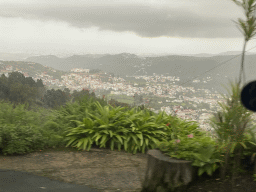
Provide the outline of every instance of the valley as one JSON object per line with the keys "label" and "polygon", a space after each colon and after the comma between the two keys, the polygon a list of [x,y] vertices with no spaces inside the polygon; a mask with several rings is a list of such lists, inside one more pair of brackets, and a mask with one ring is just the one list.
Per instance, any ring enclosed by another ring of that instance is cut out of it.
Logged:
{"label": "valley", "polygon": [[[111,72],[102,70],[104,67],[95,69],[89,68],[85,61],[88,56],[73,56],[66,59],[66,62],[76,59],[73,66],[69,66],[70,71],[59,70],[59,68],[64,69],[65,62],[59,65],[52,63],[58,61],[57,56],[41,56],[25,59],[30,61],[0,61],[0,74],[7,74],[13,71],[17,71],[21,73],[26,77],[32,77],[34,80],[41,79],[48,90],[53,89],[57,90],[66,88],[70,89],[71,93],[75,90],[81,91],[84,88],[95,92],[96,96],[101,98],[104,94],[107,101],[114,99],[123,103],[127,103],[132,106],[144,105],[151,110],[155,112],[164,111],[168,114],[176,115],[181,118],[196,121],[200,124],[201,129],[212,132],[213,130],[206,121],[216,112],[221,109],[217,102],[224,102],[220,93],[228,94],[220,89],[220,84],[227,86],[228,79],[234,79],[230,73],[223,75],[223,70],[220,70],[216,73],[203,74],[202,76],[195,79],[195,74],[190,72],[191,67],[187,67],[182,61],[188,61],[188,57],[182,57],[166,56],[155,58],[150,57],[142,59],[144,61],[139,63],[140,58],[135,55],[121,54],[112,56],[108,55],[93,57],[88,57],[93,61],[96,67],[99,61],[102,63],[101,66],[108,65],[107,61],[113,61],[113,67],[119,63],[120,67],[115,70]],[[141,74],[141,68],[146,72],[150,73],[151,69],[149,65],[145,66],[146,60],[153,65],[153,60],[161,65],[161,61],[167,60],[174,57],[177,63],[181,63],[180,68],[176,69],[170,66],[173,70],[172,73],[163,73],[163,69],[160,68],[150,75]],[[121,70],[129,73],[126,75],[121,74],[120,66],[124,66],[123,62],[127,64],[127,59],[138,59],[135,63],[130,63],[127,71]],[[83,68],[81,62],[84,57],[84,65]],[[136,75],[130,74],[135,69]],[[136,93],[138,100],[133,97]],[[193,57],[193,60],[198,60],[198,58]],[[35,62],[35,60],[40,60],[40,63]],[[205,65],[205,70],[210,65]],[[102,57],[106,59],[104,64]],[[54,57],[54,61],[48,61]],[[156,72],[161,70],[162,74]],[[187,81],[187,85],[182,85]],[[77,60],[81,59],[80,64]]]}

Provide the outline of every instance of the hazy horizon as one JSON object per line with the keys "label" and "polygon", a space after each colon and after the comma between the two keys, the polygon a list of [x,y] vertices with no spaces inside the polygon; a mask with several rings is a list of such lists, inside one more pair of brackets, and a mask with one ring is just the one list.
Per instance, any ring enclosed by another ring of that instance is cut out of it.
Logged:
{"label": "hazy horizon", "polygon": [[[0,61],[2,58],[2,56],[11,57],[13,56],[11,55],[18,56],[24,55],[24,57],[36,56],[40,56],[53,55],[58,57],[63,58],[75,55],[97,54],[107,55],[108,54],[113,55],[120,54],[122,53],[93,53],[89,52],[85,53],[79,52],[73,52],[71,51],[66,53],[64,52],[59,52],[54,54],[40,53],[35,53],[31,52],[29,53],[23,52],[19,52],[12,51],[8,52],[0,52]],[[147,57],[154,56],[176,55],[185,56],[191,56],[204,57],[208,57],[220,55],[238,55],[243,53],[240,51],[228,51],[226,52],[221,52],[216,54],[208,53],[187,54],[165,53],[143,53],[141,54],[135,53],[121,52],[123,53],[134,54],[138,56],[143,56]],[[251,52],[250,51],[246,52],[247,55],[251,55],[256,54],[256,52]]]}

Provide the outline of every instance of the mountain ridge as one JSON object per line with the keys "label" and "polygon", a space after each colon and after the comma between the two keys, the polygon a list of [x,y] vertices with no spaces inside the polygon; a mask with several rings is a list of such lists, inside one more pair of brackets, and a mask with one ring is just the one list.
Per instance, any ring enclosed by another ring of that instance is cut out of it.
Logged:
{"label": "mountain ridge", "polygon": [[[104,54],[93,57],[90,55],[74,55],[69,57],[63,58],[44,56],[27,58],[25,61],[34,62],[67,72],[74,68],[91,69],[89,70],[96,69],[122,77],[129,76],[144,76],[163,75],[180,77],[180,83],[186,83],[185,86],[196,86],[192,82],[193,78],[202,81],[208,77],[212,77],[214,79],[212,82],[208,82],[208,86],[219,87],[223,84],[227,84],[229,79],[233,80],[235,78],[239,78],[241,55],[236,56],[232,55],[218,55],[210,57],[199,57],[179,55],[170,55],[150,57],[140,57],[134,54],[121,53],[112,55],[108,54]],[[256,54],[246,55],[244,68],[246,76],[246,81],[250,80],[251,81],[255,79],[256,68],[254,62],[256,59]],[[220,89],[226,89],[221,87]]]}
{"label": "mountain ridge", "polygon": [[[66,73],[69,72],[71,73],[71,69],[75,68],[90,69],[90,70],[94,69],[118,76],[122,77],[133,76],[150,76],[159,75],[179,77],[180,81],[175,84],[189,87],[214,89],[222,92],[227,93],[226,89],[220,85],[223,85],[227,84],[229,79],[239,78],[241,55],[235,58],[233,55],[227,56],[220,55],[211,57],[199,57],[176,55],[170,55],[158,57],[138,57],[134,54],[121,53],[113,55],[108,54],[94,55],[90,54],[84,55],[75,55],[64,58],[60,58],[54,55],[36,56],[30,57],[24,60],[24,62],[31,62],[52,68]],[[244,66],[246,77],[246,81],[250,80],[251,81],[255,79],[256,68],[254,62],[256,59],[256,55],[248,55],[246,57]],[[193,80],[200,80],[201,83],[194,83]],[[203,84],[205,80],[207,83]]]}

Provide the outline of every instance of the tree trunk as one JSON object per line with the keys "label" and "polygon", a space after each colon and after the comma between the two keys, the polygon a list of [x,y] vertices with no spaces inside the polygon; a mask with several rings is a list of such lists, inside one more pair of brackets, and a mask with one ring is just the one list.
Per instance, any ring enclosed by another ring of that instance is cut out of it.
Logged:
{"label": "tree trunk", "polygon": [[224,180],[226,176],[226,173],[228,168],[230,157],[230,150],[231,142],[230,142],[227,147],[227,152],[225,154],[225,161],[223,167],[221,168],[220,175],[221,180]]}
{"label": "tree trunk", "polygon": [[[239,87],[241,83],[241,77],[243,69],[244,60],[245,52],[247,42],[245,39],[244,43],[243,52],[242,53],[241,66],[239,80]],[[245,80],[245,73],[244,75],[244,82]]]}
{"label": "tree trunk", "polygon": [[234,188],[236,184],[236,180],[238,173],[238,169],[241,168],[241,158],[243,150],[242,146],[239,146],[238,152],[234,153],[236,154],[234,159],[233,170],[232,168],[233,173],[232,174],[232,191],[233,189]]}

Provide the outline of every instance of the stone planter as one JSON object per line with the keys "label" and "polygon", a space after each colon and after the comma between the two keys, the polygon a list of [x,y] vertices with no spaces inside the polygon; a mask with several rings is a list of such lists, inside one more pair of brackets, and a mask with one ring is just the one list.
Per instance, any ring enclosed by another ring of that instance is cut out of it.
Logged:
{"label": "stone planter", "polygon": [[158,149],[148,150],[147,152],[148,156],[147,169],[141,192],[167,192],[171,191],[180,192],[185,192],[188,184],[196,178],[197,170],[195,167],[191,166],[192,161],[181,160],[172,158],[165,154],[164,154]]}

